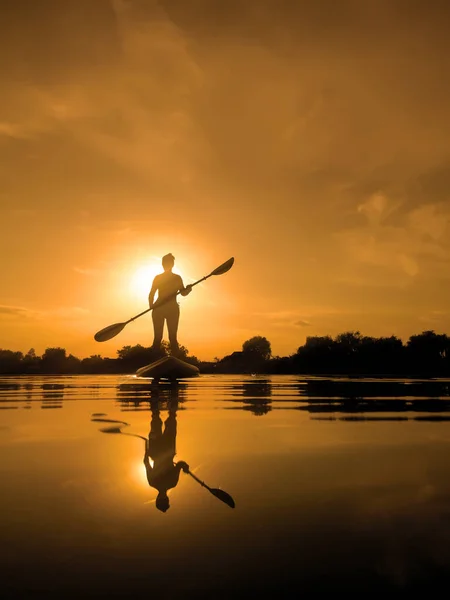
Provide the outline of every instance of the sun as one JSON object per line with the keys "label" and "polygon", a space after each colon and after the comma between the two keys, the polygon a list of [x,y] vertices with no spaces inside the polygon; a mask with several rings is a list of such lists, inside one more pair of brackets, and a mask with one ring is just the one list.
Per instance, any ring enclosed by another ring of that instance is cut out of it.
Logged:
{"label": "sun", "polygon": [[130,280],[130,292],[132,296],[140,299],[147,298],[149,294],[154,277],[163,271],[162,266],[156,263],[152,263],[150,264],[141,266],[135,271]]}
{"label": "sun", "polygon": [[[133,300],[143,301],[147,301],[153,280],[156,275],[163,273],[163,268],[161,264],[161,260],[153,257],[147,262],[141,264],[135,268],[128,280],[128,286],[129,294]],[[174,269],[174,274],[179,274],[183,277],[182,272],[180,272],[180,268],[176,265]],[[188,284],[183,278],[184,285]]]}

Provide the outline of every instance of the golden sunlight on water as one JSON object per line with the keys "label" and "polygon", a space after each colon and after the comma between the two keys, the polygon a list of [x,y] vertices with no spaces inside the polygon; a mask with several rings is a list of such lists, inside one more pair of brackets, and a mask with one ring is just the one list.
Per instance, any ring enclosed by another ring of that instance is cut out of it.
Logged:
{"label": "golden sunlight on water", "polygon": [[130,465],[130,472],[131,478],[136,484],[136,485],[145,489],[148,489],[148,482],[146,477],[146,473],[144,465],[142,464],[142,460],[140,461],[136,459]]}
{"label": "golden sunlight on water", "polygon": [[448,381],[381,381],[274,376],[270,377],[207,376],[171,384],[150,385],[147,380],[126,376],[1,378],[0,476],[6,484],[0,500],[4,526],[0,535],[0,561],[6,597],[29,597],[37,592],[52,599],[73,593],[85,596],[140,594],[149,587],[169,597],[228,597],[239,592],[268,592],[287,598],[296,585],[313,592],[360,590],[390,591],[435,589],[450,567],[450,529],[445,525],[450,495],[450,446]]}

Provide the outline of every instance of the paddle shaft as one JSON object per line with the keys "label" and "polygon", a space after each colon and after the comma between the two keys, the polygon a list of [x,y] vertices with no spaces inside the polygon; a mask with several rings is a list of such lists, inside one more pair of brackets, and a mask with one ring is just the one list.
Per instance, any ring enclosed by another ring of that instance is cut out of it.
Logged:
{"label": "paddle shaft", "polygon": [[193,479],[197,481],[201,486],[206,488],[210,493],[223,502],[232,508],[235,508],[235,504],[234,500],[228,493],[223,490],[217,488],[213,488],[209,487],[206,483],[198,478],[189,470],[186,472],[193,477]]}
{"label": "paddle shaft", "polygon": [[[147,313],[155,308],[157,308],[165,303],[171,299],[172,299],[172,296],[170,296],[154,306],[143,311],[137,315],[128,320],[129,321],[124,322],[124,326],[125,325],[133,321],[143,315]],[[193,283],[194,284],[189,284],[189,287],[193,287],[198,284],[202,282],[213,275],[213,273],[212,273],[208,275]],[[182,292],[178,291],[175,295],[176,296]]]}
{"label": "paddle shaft", "polygon": [[[175,295],[172,295],[159,302],[157,301],[152,307],[145,310],[131,318],[127,321],[122,323],[116,323],[106,327],[99,331],[94,335],[94,339],[98,342],[103,342],[114,337],[123,330],[126,325],[152,310],[159,307],[170,300],[175,298],[182,291],[178,291]],[[232,257],[209,274],[195,282],[186,286],[191,288],[214,275],[220,275],[226,273],[233,265],[234,261],[234,257]]]}
{"label": "paddle shaft", "polygon": [[210,491],[211,491],[212,488],[211,488],[204,482],[197,477],[189,470],[188,473],[194,479],[203,487],[204,487]]}

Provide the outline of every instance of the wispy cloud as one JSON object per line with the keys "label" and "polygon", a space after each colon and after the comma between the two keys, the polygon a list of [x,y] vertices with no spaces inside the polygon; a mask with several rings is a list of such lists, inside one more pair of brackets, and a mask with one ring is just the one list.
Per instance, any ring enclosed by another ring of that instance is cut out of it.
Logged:
{"label": "wispy cloud", "polygon": [[316,304],[318,305],[308,305],[302,306],[297,310],[287,310],[260,312],[252,313],[256,316],[267,320],[293,322],[302,321],[309,324],[310,317],[323,316],[341,315],[349,312],[353,313],[354,311],[350,311],[345,309],[331,306]]}
{"label": "wispy cloud", "polygon": [[51,317],[64,320],[68,320],[80,318],[88,314],[90,310],[80,307],[59,307],[54,309],[44,310],[38,310],[20,306],[0,305],[0,318],[8,318],[25,319],[40,320]]}
{"label": "wispy cloud", "polygon": [[426,324],[430,327],[434,327],[447,325],[450,321],[450,316],[448,312],[436,310],[425,314],[420,317],[419,316],[419,320]]}
{"label": "wispy cloud", "polygon": [[311,325],[312,324],[308,321],[304,320],[299,319],[301,320],[298,320],[293,323],[295,326],[302,327],[307,327]]}
{"label": "wispy cloud", "polygon": [[363,285],[385,285],[400,286],[407,285],[413,278],[433,276],[445,278],[450,277],[450,207],[445,203],[431,203],[412,208],[402,207],[402,212],[396,212],[400,204],[390,199],[384,194],[376,194],[355,209],[367,219],[365,224],[342,230],[334,235],[343,259],[337,271],[336,278],[343,281],[359,282]]}
{"label": "wispy cloud", "polygon": [[26,126],[8,122],[0,122],[0,137],[2,136],[17,139],[27,139],[29,136],[29,132]]}
{"label": "wispy cloud", "polygon": [[75,272],[84,275],[89,276],[93,275],[98,274],[99,270],[91,268],[87,268],[75,266],[73,269]]}
{"label": "wispy cloud", "polygon": [[75,319],[86,316],[90,311],[87,309],[80,307],[75,306],[73,307],[60,307],[50,311],[46,311],[45,315],[52,315],[58,318],[65,319]]}
{"label": "wispy cloud", "polygon": [[28,309],[24,307],[18,306],[14,306],[0,305],[0,316],[12,317],[31,318],[35,317],[38,313],[36,311]]}
{"label": "wispy cloud", "polygon": [[320,310],[320,307],[310,307],[310,309],[295,311],[284,311],[260,312],[255,314],[259,319],[263,319],[268,325],[275,327],[288,327],[286,328],[296,327],[303,328],[311,325],[310,318],[319,315],[334,314],[335,310]]}

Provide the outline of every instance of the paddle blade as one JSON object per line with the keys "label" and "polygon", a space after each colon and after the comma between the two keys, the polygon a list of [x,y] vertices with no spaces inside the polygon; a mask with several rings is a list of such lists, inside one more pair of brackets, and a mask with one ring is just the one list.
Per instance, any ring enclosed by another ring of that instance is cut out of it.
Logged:
{"label": "paddle blade", "polygon": [[228,493],[223,490],[214,488],[207,488],[212,494],[232,508],[235,508],[235,503],[233,499]]}
{"label": "paddle blade", "polygon": [[94,339],[98,342],[103,342],[108,340],[114,337],[120,333],[123,329],[127,323],[117,323],[106,327],[95,334]]}
{"label": "paddle blade", "polygon": [[106,428],[100,428],[99,432],[110,434],[122,434],[122,431],[120,427],[108,427]]}
{"label": "paddle blade", "polygon": [[124,426],[129,426],[129,423],[113,419],[103,418],[99,417],[95,417],[91,419],[91,422],[111,423]]}
{"label": "paddle blade", "polygon": [[210,275],[220,275],[225,273],[230,270],[234,263],[234,257],[232,257],[224,263],[215,269]]}

